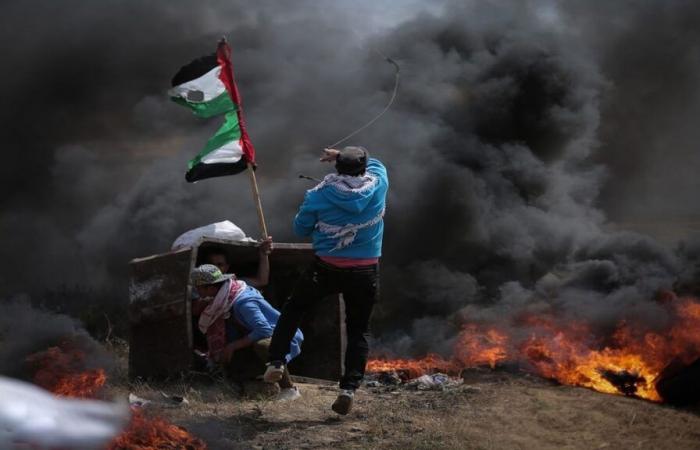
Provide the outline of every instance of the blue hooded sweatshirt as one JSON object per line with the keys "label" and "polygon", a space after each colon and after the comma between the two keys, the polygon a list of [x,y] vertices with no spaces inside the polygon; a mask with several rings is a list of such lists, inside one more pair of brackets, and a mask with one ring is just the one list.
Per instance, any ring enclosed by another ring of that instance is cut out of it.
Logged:
{"label": "blue hooded sweatshirt", "polygon": [[314,249],[317,255],[324,256],[362,259],[367,258],[377,258],[381,256],[383,229],[383,218],[388,187],[388,178],[386,169],[380,161],[370,158],[364,176],[355,176],[332,174],[327,175],[322,182],[305,194],[304,200],[294,220],[294,232],[301,236],[312,236]]}
{"label": "blue hooded sweatshirt", "polygon": [[[231,308],[231,314],[239,326],[235,326],[231,320],[227,321],[227,340],[232,341],[246,336],[241,332],[241,328],[246,328],[249,339],[254,342],[271,337],[278,320],[280,313],[267,302],[259,291],[251,286],[247,286],[245,290],[237,297]],[[304,338],[301,330],[297,329],[290,346],[290,351],[285,358],[287,363],[300,354],[301,350],[301,345]]]}

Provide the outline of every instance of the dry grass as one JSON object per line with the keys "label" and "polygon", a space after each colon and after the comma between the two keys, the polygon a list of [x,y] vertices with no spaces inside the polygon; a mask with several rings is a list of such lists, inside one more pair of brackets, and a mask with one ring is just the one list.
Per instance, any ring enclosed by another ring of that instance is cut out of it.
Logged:
{"label": "dry grass", "polygon": [[[676,409],[639,400],[596,393],[585,389],[557,386],[535,378],[488,371],[469,384],[447,392],[390,391],[386,389],[362,389],[357,393],[354,411],[346,417],[339,417],[329,409],[336,394],[335,388],[309,384],[299,384],[304,397],[292,403],[277,403],[261,397],[241,398],[239,389],[223,384],[191,386],[183,382],[162,385],[140,384],[131,387],[137,395],[156,398],[161,390],[188,397],[190,406],[171,409],[161,409],[156,412],[185,427],[206,441],[211,449],[289,449],[304,448],[327,449],[513,449],[668,448],[673,450],[700,448],[700,416],[696,412]],[[113,386],[114,393],[126,394],[127,386]]]}

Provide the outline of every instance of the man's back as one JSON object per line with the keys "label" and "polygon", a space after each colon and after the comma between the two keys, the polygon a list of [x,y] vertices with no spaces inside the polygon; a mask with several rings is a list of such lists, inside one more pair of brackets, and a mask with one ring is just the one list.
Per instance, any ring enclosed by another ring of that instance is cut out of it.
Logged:
{"label": "man's back", "polygon": [[365,175],[356,176],[333,174],[326,176],[321,183],[306,193],[305,199],[294,221],[294,231],[301,236],[312,235],[314,249],[319,256],[326,256],[352,258],[378,258],[381,254],[383,227],[383,218],[388,187],[388,177],[385,167],[377,159],[369,159]]}

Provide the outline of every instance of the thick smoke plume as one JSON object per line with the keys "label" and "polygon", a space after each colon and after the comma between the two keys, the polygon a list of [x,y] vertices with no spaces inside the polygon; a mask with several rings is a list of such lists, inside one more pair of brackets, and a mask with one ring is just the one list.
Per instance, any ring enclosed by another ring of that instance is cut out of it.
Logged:
{"label": "thick smoke plume", "polygon": [[41,308],[35,308],[30,305],[27,299],[16,299],[0,305],[0,374],[31,379],[36,369],[31,363],[32,357],[52,347],[71,348],[80,351],[82,368],[98,368],[110,370],[114,369],[114,361],[104,348],[91,337],[78,321],[65,315],[53,313]]}
{"label": "thick smoke plume", "polygon": [[125,298],[128,259],[167,250],[174,237],[190,227],[229,218],[255,236],[255,217],[245,177],[220,178],[191,185],[184,183],[184,165],[219,124],[198,121],[164,98],[169,79],[181,64],[212,50],[219,35],[226,34],[231,42],[251,135],[258,150],[262,193],[272,235],[279,241],[292,241],[290,222],[307,185],[297,179],[299,172],[320,177],[327,169],[315,162],[318,150],[360,125],[383,107],[392,87],[392,70],[371,48],[379,48],[402,64],[402,83],[397,103],[383,119],[355,139],[388,165],[391,181],[383,264],[383,296],[375,317],[375,329],[384,347],[405,355],[447,350],[463,322],[505,321],[518,314],[556,307],[562,319],[585,320],[604,330],[623,319],[661,327],[666,314],[653,300],[655,293],[697,279],[698,249],[689,243],[676,252],[646,236],[627,231],[612,231],[607,215],[621,221],[665,217],[670,221],[700,215],[699,203],[693,201],[699,177],[684,176],[700,168],[696,151],[699,62],[697,25],[700,7],[692,2],[634,2],[616,6],[544,1],[518,2],[388,2],[365,2],[319,6],[316,2],[174,2],[33,2],[31,15],[22,1],[5,6],[0,44],[8,69],[0,75],[6,94],[1,135],[6,155],[0,179],[0,231],[3,237],[0,295],[28,292],[36,297],[65,286],[95,289],[92,303]]}

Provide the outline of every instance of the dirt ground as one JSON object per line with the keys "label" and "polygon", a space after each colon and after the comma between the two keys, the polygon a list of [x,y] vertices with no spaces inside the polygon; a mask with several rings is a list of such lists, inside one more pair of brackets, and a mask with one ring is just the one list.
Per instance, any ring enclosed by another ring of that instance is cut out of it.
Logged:
{"label": "dirt ground", "polygon": [[[502,372],[481,371],[472,375],[466,383],[448,391],[410,391],[403,388],[364,388],[357,392],[354,410],[347,417],[339,417],[329,409],[336,394],[335,386],[299,383],[302,399],[289,403],[274,402],[254,394],[249,398],[242,398],[234,387],[221,384],[193,385],[178,383],[157,386],[145,384],[131,385],[132,392],[145,398],[158,398],[161,390],[187,397],[189,405],[172,408],[150,407],[151,413],[165,417],[206,441],[210,449],[461,449],[700,449],[700,413],[698,409],[683,410],[636,399],[602,394],[586,389],[555,385],[545,380],[525,375]],[[125,394],[128,388],[124,385],[113,387],[113,394]]]}

